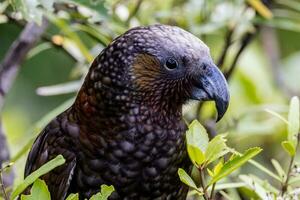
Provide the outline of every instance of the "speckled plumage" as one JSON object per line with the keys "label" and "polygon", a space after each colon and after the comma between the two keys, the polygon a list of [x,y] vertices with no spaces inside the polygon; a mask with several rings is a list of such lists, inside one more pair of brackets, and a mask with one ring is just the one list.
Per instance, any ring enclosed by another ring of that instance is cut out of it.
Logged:
{"label": "speckled plumage", "polygon": [[[130,200],[141,199],[185,199],[188,190],[180,181],[177,175],[177,171],[180,166],[188,171],[191,165],[187,156],[185,144],[185,126],[182,120],[181,105],[191,98],[202,100],[216,100],[218,109],[223,116],[229,100],[225,79],[213,64],[207,46],[192,35],[176,27],[161,25],[155,25],[147,27],[140,27],[132,29],[114,40],[94,61],[77,96],[75,103],[68,109],[50,122],[36,140],[28,157],[25,173],[26,176],[60,153],[68,160],[64,165],[55,169],[43,177],[47,183],[53,199],[63,199],[70,193],[79,193],[81,199],[86,198],[99,191],[101,184],[115,185],[116,191],[109,199],[126,199]],[[166,68],[165,63],[169,57],[176,59],[178,66],[175,70]],[[214,77],[209,79],[204,77]]]}

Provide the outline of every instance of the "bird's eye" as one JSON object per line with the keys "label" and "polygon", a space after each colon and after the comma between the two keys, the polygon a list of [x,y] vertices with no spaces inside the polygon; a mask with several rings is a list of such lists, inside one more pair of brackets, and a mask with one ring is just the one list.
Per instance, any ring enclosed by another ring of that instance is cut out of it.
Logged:
{"label": "bird's eye", "polygon": [[165,66],[167,69],[174,69],[178,67],[178,64],[176,60],[172,58],[168,58],[166,61]]}

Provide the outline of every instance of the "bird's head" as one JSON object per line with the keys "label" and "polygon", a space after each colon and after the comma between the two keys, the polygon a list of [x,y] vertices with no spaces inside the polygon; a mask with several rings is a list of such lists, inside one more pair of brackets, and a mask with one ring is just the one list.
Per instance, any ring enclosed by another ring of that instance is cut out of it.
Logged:
{"label": "bird's head", "polygon": [[[177,27],[162,25],[153,25],[146,27],[138,27],[130,30],[114,40],[100,55],[97,61],[96,70],[90,71],[90,78],[97,79],[102,79],[101,83],[107,87],[120,88],[120,91],[133,91],[143,103],[147,103],[155,109],[168,111],[169,110],[181,110],[181,106],[190,99],[202,101],[215,101],[218,114],[218,120],[223,116],[227,109],[229,101],[228,87],[225,78],[221,72],[213,62],[209,52],[209,48],[199,39],[193,35]],[[97,78],[96,74],[101,74]]]}

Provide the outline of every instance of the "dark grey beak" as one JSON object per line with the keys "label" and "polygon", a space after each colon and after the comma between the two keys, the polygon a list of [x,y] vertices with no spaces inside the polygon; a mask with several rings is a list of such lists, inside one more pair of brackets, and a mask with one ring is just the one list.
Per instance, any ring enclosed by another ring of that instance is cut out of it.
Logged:
{"label": "dark grey beak", "polygon": [[207,66],[207,68],[204,73],[195,78],[194,82],[195,80],[194,86],[192,90],[192,99],[198,100],[201,101],[209,101],[213,100],[216,104],[216,108],[218,113],[217,120],[218,121],[222,118],[226,111],[228,107],[229,103],[229,95],[228,86],[225,78],[220,70],[214,65],[211,66]]}

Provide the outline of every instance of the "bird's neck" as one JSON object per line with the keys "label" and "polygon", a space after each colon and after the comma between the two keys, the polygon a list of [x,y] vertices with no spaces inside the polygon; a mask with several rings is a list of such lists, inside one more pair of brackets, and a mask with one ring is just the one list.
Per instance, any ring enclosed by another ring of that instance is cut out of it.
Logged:
{"label": "bird's neck", "polygon": [[[147,120],[162,127],[169,127],[178,123],[182,120],[182,115],[181,108],[176,105],[172,105],[166,104],[163,95],[159,98],[152,98],[148,95],[144,94],[138,94],[125,88],[119,89],[113,89],[104,85],[101,86],[101,89],[96,89],[93,87],[88,87],[88,84],[84,84],[79,92],[73,108],[78,117],[77,118],[84,124],[89,124],[91,128],[99,129],[115,127],[120,127],[120,129],[126,129],[132,123],[142,123]],[[126,124],[127,127],[121,127],[120,124]]]}
{"label": "bird's neck", "polygon": [[[176,96],[170,97],[171,92],[162,88],[155,90],[151,93],[148,92],[144,93],[138,92],[133,89],[129,76],[125,75],[122,78],[117,75],[125,72],[118,71],[111,73],[112,72],[107,73],[107,69],[103,67],[99,68],[100,64],[96,59],[91,67],[89,72],[86,77],[84,83],[77,96],[73,109],[80,119],[80,121],[91,124],[91,127],[105,126],[116,127],[122,122],[123,116],[130,116],[132,112],[140,111],[138,114],[152,120],[153,123],[164,125],[171,123],[177,123],[182,120],[181,105],[183,103],[178,101]],[[121,70],[119,67],[115,70]],[[101,59],[102,55],[98,57]]]}

